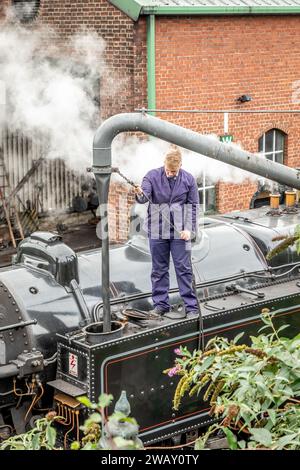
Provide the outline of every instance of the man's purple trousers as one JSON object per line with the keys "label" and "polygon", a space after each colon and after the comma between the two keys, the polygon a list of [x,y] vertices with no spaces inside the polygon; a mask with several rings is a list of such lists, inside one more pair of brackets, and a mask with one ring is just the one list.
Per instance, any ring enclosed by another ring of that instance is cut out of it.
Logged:
{"label": "man's purple trousers", "polygon": [[170,308],[168,292],[169,288],[169,272],[170,252],[174,263],[179,291],[185,305],[185,309],[187,313],[197,311],[198,307],[196,297],[192,288],[192,275],[191,254],[189,245],[190,243],[180,239],[153,239],[149,238],[150,248],[152,259],[152,272],[151,276],[152,286],[152,295],[154,307],[162,311],[169,311]]}

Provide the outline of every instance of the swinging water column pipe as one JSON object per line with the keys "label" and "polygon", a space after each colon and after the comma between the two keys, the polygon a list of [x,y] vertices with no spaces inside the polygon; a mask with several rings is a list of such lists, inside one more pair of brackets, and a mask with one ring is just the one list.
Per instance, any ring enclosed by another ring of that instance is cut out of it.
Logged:
{"label": "swinging water column pipe", "polygon": [[199,154],[231,165],[293,188],[300,190],[300,172],[281,164],[266,159],[261,156],[253,154],[227,143],[223,143],[212,137],[198,133],[153,116],[143,113],[123,113],[110,117],[98,128],[94,137],[93,148],[93,171],[96,179],[97,189],[99,197],[101,218],[100,223],[100,231],[102,243],[102,289],[103,311],[103,332],[111,332],[110,287],[109,260],[109,242],[107,205],[110,181],[112,170],[112,153],[111,148],[114,137],[123,132],[142,132],[179,146]]}

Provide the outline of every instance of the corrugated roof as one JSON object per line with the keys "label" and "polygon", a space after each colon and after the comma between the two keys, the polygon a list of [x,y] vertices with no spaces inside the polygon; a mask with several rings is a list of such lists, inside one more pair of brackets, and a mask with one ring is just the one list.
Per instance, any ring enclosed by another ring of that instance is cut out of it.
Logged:
{"label": "corrugated roof", "polygon": [[254,15],[263,14],[281,15],[300,14],[300,0],[108,0],[115,6],[121,10],[136,21],[141,14],[170,15],[219,15],[250,14]]}

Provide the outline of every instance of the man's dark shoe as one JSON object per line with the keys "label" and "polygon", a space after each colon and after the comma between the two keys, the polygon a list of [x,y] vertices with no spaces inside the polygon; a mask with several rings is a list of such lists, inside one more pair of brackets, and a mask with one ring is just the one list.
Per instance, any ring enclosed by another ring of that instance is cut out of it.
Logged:
{"label": "man's dark shoe", "polygon": [[165,314],[165,317],[174,320],[180,320],[184,319],[188,317],[188,318],[193,316],[198,315],[198,310],[196,310],[186,311],[184,307],[180,307],[177,309],[171,309],[173,310]]}
{"label": "man's dark shoe", "polygon": [[186,312],[188,316],[190,316],[199,315],[199,311],[197,310],[194,310]]}
{"label": "man's dark shoe", "polygon": [[156,307],[148,312],[148,317],[151,319],[158,319],[162,317],[164,315],[170,311],[168,311],[160,309],[157,307]]}
{"label": "man's dark shoe", "polygon": [[164,316],[169,319],[176,320],[180,320],[186,318],[186,314],[183,308],[182,310],[178,311],[171,311],[165,314]]}

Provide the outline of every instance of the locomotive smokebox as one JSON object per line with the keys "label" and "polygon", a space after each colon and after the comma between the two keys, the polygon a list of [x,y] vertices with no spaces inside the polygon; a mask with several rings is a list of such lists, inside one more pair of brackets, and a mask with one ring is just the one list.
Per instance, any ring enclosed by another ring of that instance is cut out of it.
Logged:
{"label": "locomotive smokebox", "polygon": [[[35,232],[19,244],[17,253],[14,259],[14,265],[8,269],[1,270],[0,277],[0,378],[15,376],[21,377],[38,372],[47,364],[47,360],[56,353],[56,333],[68,331],[90,322],[90,315],[81,291],[79,287],[79,279],[78,258],[72,249],[63,243],[61,237],[56,234],[48,232]],[[53,303],[60,298],[60,306],[55,307]],[[0,396],[2,391],[2,382],[0,388]]]}

